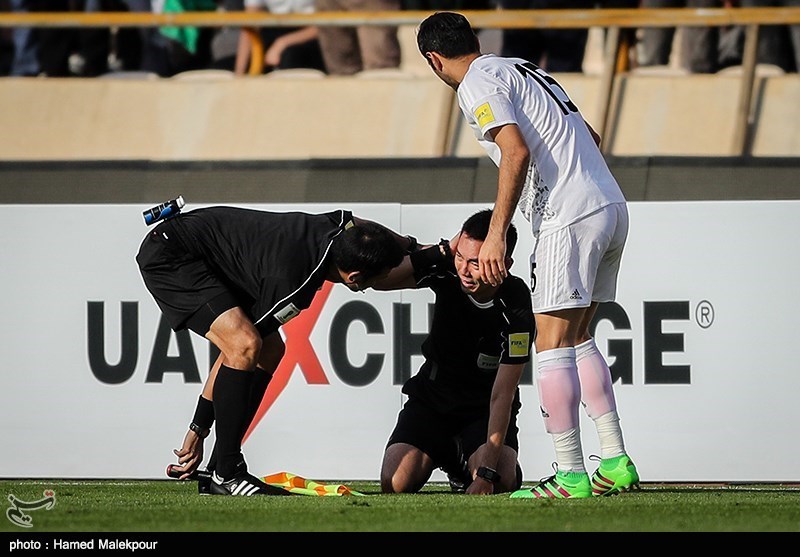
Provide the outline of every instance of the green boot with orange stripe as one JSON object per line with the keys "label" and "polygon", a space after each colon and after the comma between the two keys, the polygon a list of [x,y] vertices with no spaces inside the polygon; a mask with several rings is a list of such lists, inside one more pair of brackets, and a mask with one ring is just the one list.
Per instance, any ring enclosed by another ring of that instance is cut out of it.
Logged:
{"label": "green boot with orange stripe", "polygon": [[511,494],[510,498],[545,498],[556,499],[579,498],[589,498],[593,495],[588,474],[585,472],[571,472],[557,471],[556,474],[542,481],[537,485],[531,488],[521,489],[516,491]]}

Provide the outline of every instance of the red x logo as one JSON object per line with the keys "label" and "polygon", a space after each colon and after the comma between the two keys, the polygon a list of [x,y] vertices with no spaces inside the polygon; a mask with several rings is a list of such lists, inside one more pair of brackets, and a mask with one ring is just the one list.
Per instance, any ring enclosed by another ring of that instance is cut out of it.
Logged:
{"label": "red x logo", "polygon": [[286,353],[275,372],[257,412],[242,440],[245,441],[286,386],[295,367],[299,367],[308,384],[328,384],[329,382],[310,342],[310,335],[328,298],[333,287],[333,283],[326,281],[316,295],[310,306],[282,327],[285,338]]}

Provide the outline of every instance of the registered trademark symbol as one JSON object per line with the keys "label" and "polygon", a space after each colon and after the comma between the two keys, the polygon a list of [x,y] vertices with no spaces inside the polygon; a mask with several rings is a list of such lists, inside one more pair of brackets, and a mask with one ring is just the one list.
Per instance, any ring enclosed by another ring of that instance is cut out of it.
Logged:
{"label": "registered trademark symbol", "polygon": [[705,300],[699,302],[695,311],[695,318],[697,323],[701,328],[706,329],[712,325],[714,320],[714,309],[711,303]]}

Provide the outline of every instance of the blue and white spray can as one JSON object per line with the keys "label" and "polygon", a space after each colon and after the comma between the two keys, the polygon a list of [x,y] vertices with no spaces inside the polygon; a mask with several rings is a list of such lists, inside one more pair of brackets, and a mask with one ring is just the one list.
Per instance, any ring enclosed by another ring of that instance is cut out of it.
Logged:
{"label": "blue and white spray can", "polygon": [[162,220],[165,220],[175,216],[180,213],[181,209],[185,206],[185,202],[182,196],[176,198],[151,208],[143,212],[144,219],[146,224],[150,225]]}

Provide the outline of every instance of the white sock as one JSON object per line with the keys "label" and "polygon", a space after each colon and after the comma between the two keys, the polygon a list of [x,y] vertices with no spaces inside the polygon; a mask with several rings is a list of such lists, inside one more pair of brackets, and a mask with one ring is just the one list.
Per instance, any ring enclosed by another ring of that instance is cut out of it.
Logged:
{"label": "white sock", "polygon": [[618,415],[616,411],[611,411],[595,419],[595,423],[600,443],[601,451],[601,459],[607,459],[617,457],[625,454],[623,439]]}
{"label": "white sock", "polygon": [[586,472],[584,463],[579,426],[568,430],[562,433],[552,435],[554,443],[557,465],[559,471],[572,472]]}

